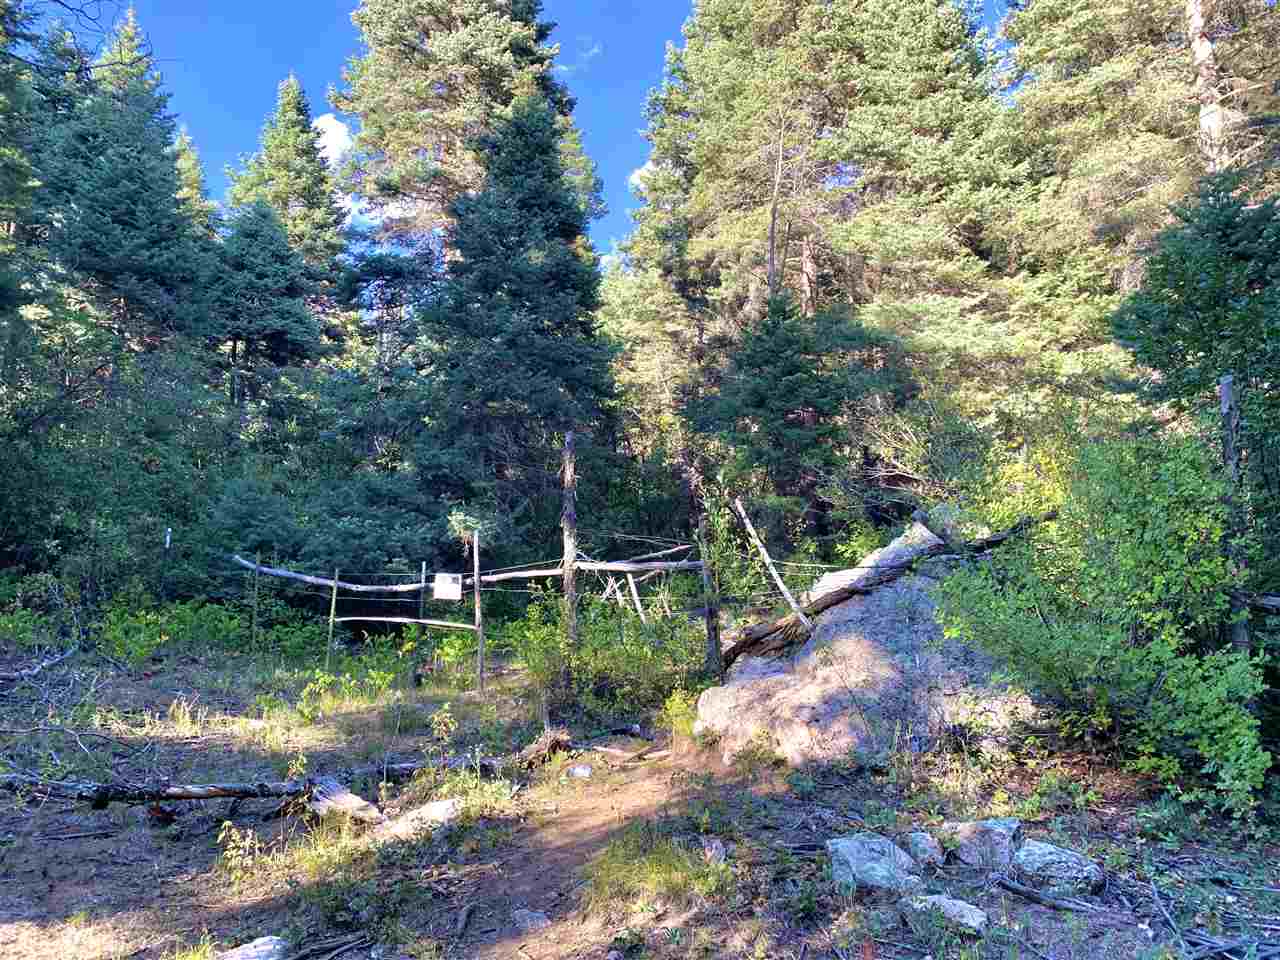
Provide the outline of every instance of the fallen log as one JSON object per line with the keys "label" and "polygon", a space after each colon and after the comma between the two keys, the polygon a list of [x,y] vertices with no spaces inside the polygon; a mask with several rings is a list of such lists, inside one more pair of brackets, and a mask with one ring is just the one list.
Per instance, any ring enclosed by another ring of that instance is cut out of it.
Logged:
{"label": "fallen log", "polygon": [[804,605],[800,610],[767,622],[745,627],[722,653],[726,669],[742,655],[766,656],[803,642],[809,632],[800,615],[811,618],[856,596],[865,596],[911,572],[924,559],[945,554],[972,556],[984,553],[1023,533],[1037,524],[1057,519],[1058,513],[1055,509],[1039,516],[1024,518],[1006,530],[972,542],[951,546],[946,539],[934,534],[938,542],[905,561],[876,568],[858,582],[827,593]]}
{"label": "fallen log", "polygon": [[[369,821],[381,818],[372,805],[351,793],[333,776],[315,776],[281,781],[231,782],[204,784],[139,783],[126,781],[102,782],[51,780],[23,773],[0,774],[0,789],[13,793],[29,793],[42,798],[88,802],[97,810],[113,802],[136,805],[177,801],[201,801],[219,799],[305,799],[309,809],[318,814],[341,811]],[[502,768],[501,761],[491,758],[449,757],[434,761],[384,764],[352,770],[345,777],[349,783],[370,777],[391,782],[408,779],[424,769],[476,769],[485,776],[493,776]]]}

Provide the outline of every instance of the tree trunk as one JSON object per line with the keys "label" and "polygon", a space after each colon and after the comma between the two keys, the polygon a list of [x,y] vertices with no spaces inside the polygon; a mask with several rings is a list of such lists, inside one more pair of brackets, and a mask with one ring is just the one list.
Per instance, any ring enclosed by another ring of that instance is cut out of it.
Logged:
{"label": "tree trunk", "polygon": [[1212,0],[1186,0],[1186,21],[1195,77],[1194,90],[1199,105],[1198,122],[1198,141],[1200,151],[1207,173],[1221,172],[1227,165],[1226,144],[1227,111],[1222,104],[1219,69],[1214,44],[1208,33],[1206,8]]}

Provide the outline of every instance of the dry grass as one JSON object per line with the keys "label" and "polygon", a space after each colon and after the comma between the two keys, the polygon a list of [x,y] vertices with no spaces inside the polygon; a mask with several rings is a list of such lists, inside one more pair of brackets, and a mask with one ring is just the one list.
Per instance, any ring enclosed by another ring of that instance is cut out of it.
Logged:
{"label": "dry grass", "polygon": [[[405,841],[377,842],[358,824],[263,818],[275,805],[267,801],[173,805],[171,823],[141,806],[105,810],[17,797],[0,806],[0,956],[17,960],[206,960],[218,948],[274,933],[300,944],[355,931],[370,936],[384,958],[602,957],[612,948],[630,957],[861,957],[868,942],[876,957],[994,960],[1014,957],[1154,959],[1175,938],[1149,897],[1153,882],[1183,929],[1261,930],[1280,909],[1277,851],[1266,834],[1250,838],[1193,817],[1176,803],[1152,800],[1149,786],[1089,756],[1065,753],[1032,737],[996,755],[959,746],[951,753],[897,753],[881,764],[788,772],[763,747],[726,769],[711,750],[690,749],[664,761],[616,767],[598,753],[559,759],[539,772],[491,780],[466,769],[426,773],[404,784],[358,783],[353,787],[391,815],[446,796],[463,799],[463,814],[453,825]],[[269,779],[442,753],[509,753],[537,732],[519,673],[503,674],[484,699],[444,684],[415,689],[398,672],[387,682],[372,676],[386,661],[343,664],[351,682],[316,683],[313,668],[179,648],[165,650],[132,671],[84,654],[0,699],[1,726],[0,743],[8,763],[62,777],[212,781]],[[987,908],[996,932],[976,941],[943,929],[906,929],[887,906],[833,886],[822,844],[831,836],[866,829],[893,834],[959,817],[1021,816],[1030,834],[1086,852],[1110,871],[1109,907],[1134,916],[1126,926],[1069,916],[1025,903],[954,867],[928,883]],[[519,908],[547,913],[548,929],[520,935],[511,918]],[[702,843],[714,837],[730,852],[724,865],[708,861]],[[568,766],[588,762],[591,779],[569,777]],[[370,960],[368,948],[346,956]]]}

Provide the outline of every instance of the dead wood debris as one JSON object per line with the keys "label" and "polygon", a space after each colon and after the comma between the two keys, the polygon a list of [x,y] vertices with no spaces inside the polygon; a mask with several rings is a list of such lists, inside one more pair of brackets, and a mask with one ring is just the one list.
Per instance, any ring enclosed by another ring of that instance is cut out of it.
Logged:
{"label": "dead wood debris", "polygon": [[556,753],[568,751],[572,746],[572,739],[568,731],[562,727],[546,731],[533,742],[520,751],[516,758],[516,764],[525,770],[548,763]]}
{"label": "dead wood debris", "polygon": [[779,653],[806,640],[809,632],[802,621],[857,596],[865,596],[913,571],[921,560],[945,554],[974,557],[984,553],[1023,533],[1035,525],[1056,519],[1059,513],[1055,510],[1038,516],[1025,518],[1004,531],[972,542],[954,546],[923,523],[940,541],[910,560],[895,564],[888,564],[872,571],[858,583],[851,584],[816,598],[798,611],[765,623],[750,626],[742,630],[732,644],[723,651],[723,660],[726,668],[742,655],[763,656]]}

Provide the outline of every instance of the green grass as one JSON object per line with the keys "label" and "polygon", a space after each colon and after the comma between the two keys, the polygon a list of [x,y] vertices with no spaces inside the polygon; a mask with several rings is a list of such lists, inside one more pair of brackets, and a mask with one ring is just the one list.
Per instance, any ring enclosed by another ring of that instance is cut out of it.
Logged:
{"label": "green grass", "polygon": [[664,833],[659,824],[644,821],[627,826],[585,870],[587,883],[583,901],[588,910],[606,909],[612,906],[640,906],[652,902],[685,905],[697,900],[723,897],[732,885],[732,869],[726,864],[707,863],[700,849],[693,848]]}

